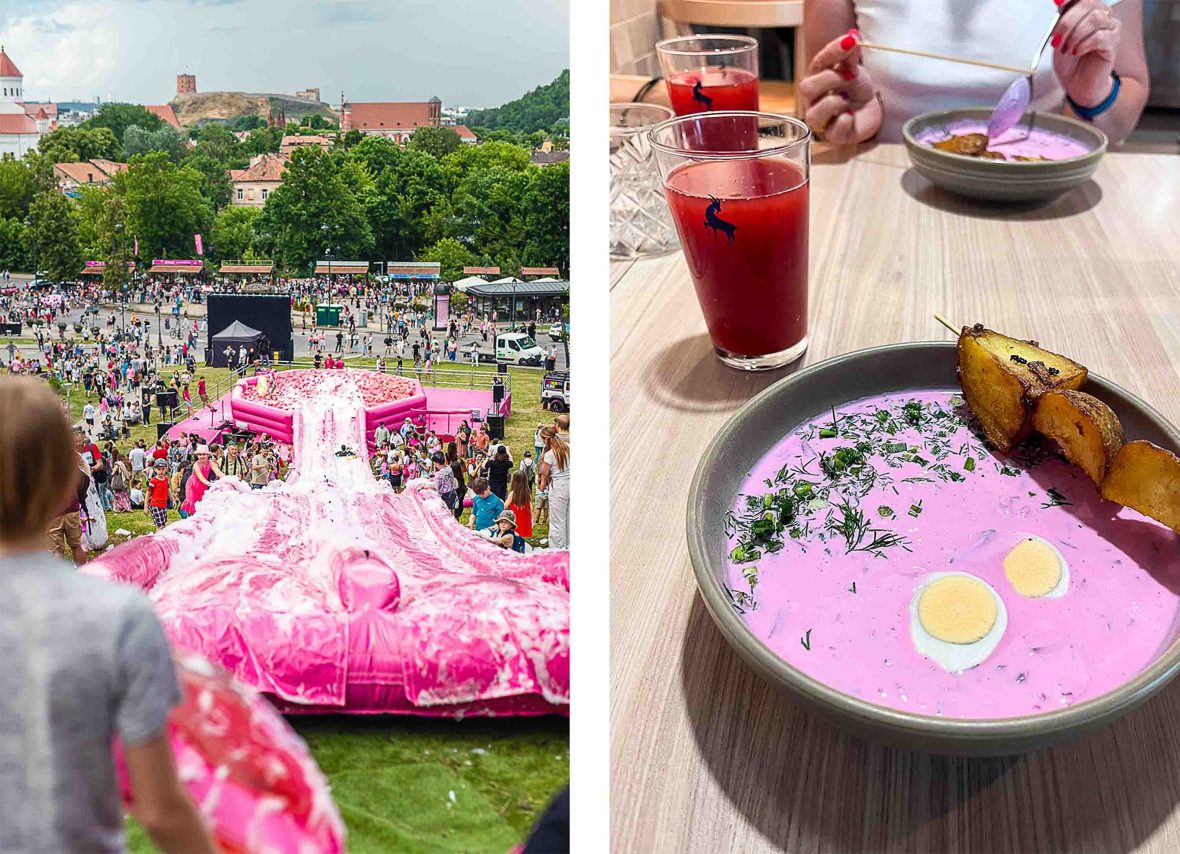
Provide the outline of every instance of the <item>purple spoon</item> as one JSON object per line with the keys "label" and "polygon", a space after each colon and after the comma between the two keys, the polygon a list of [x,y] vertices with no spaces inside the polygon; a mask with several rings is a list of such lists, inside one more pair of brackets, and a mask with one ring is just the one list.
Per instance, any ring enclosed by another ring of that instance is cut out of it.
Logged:
{"label": "purple spoon", "polygon": [[1030,77],[1019,77],[1006,89],[990,119],[987,131],[989,142],[995,140],[1016,125],[1028,108],[1031,98]]}
{"label": "purple spoon", "polygon": [[989,142],[999,137],[1016,125],[1031,104],[1033,76],[1039,67],[1044,52],[1050,41],[1059,19],[1059,15],[1073,4],[1067,1],[1062,6],[1061,12],[1054,16],[1034,57],[1027,75],[1018,78],[1006,89],[990,119],[988,127],[988,136]]}

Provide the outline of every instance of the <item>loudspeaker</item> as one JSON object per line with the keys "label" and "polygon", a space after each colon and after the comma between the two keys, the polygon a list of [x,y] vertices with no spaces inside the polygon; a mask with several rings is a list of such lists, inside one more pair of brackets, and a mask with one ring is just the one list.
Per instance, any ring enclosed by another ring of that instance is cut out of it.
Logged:
{"label": "loudspeaker", "polygon": [[497,381],[493,381],[492,390],[492,396],[493,404],[498,405],[503,401],[504,395],[504,387],[502,382]]}
{"label": "loudspeaker", "polygon": [[156,393],[156,400],[157,406],[162,406],[170,409],[178,407],[178,393],[173,388],[165,391]]}
{"label": "loudspeaker", "polygon": [[503,415],[495,414],[488,414],[486,421],[489,436],[493,439],[499,441],[503,441],[505,435],[504,431],[505,427],[505,419]]}
{"label": "loudspeaker", "polygon": [[170,429],[174,426],[174,422],[159,422],[156,424],[157,428],[157,441],[165,436]]}

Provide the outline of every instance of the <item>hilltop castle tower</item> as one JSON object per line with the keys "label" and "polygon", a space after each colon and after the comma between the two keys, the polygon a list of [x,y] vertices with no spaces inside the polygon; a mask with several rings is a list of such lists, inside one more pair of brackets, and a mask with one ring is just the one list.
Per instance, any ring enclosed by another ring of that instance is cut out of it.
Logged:
{"label": "hilltop castle tower", "polygon": [[177,77],[177,95],[195,94],[197,92],[195,75],[189,74],[179,74]]}

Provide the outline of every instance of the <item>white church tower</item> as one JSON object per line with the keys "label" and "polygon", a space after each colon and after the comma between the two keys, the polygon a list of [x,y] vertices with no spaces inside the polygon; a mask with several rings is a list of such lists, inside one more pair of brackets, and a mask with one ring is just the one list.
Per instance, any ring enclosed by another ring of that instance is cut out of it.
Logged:
{"label": "white church tower", "polygon": [[25,110],[23,106],[23,74],[0,45],[0,113],[25,115]]}
{"label": "white church tower", "polygon": [[51,130],[52,120],[42,106],[36,115],[30,115],[25,105],[24,81],[23,74],[0,45],[0,156],[11,154],[18,159],[36,148],[41,135]]}

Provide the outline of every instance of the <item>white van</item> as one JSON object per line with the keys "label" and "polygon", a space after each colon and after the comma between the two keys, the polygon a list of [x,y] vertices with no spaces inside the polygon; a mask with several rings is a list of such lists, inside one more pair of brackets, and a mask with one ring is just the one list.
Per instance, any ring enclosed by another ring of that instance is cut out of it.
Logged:
{"label": "white van", "polygon": [[544,362],[545,354],[538,344],[527,334],[518,332],[509,332],[496,335],[496,358],[497,362],[521,365],[539,366]]}

